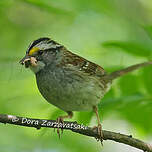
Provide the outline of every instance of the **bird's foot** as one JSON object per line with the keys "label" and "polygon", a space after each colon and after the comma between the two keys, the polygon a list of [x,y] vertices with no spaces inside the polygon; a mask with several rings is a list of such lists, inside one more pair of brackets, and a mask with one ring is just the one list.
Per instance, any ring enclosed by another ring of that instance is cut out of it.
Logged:
{"label": "bird's foot", "polygon": [[[61,116],[56,119],[57,125],[57,133],[59,137],[59,140],[61,138],[61,134],[63,134],[63,128],[62,127],[64,123],[64,118]],[[54,130],[55,132],[55,127]],[[61,133],[60,131],[61,128]]]}
{"label": "bird's foot", "polygon": [[95,126],[91,129],[96,130],[97,130],[99,136],[97,136],[99,137],[95,139],[98,141],[102,141],[101,142],[102,145],[103,138],[102,125],[100,124],[97,125],[99,126]]}
{"label": "bird's foot", "polygon": [[[73,114],[72,111],[67,111],[68,115],[58,117],[56,121],[57,123],[57,127],[58,125],[57,129],[57,133],[60,139],[61,135],[62,133],[63,135],[63,133],[64,119],[67,118],[72,118]],[[60,134],[60,130],[61,128],[61,132]],[[55,132],[55,129],[54,130]]]}

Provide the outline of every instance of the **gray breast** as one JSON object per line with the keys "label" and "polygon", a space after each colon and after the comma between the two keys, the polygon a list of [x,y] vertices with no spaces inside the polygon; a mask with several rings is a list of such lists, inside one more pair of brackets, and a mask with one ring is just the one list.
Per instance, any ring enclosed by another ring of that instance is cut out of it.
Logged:
{"label": "gray breast", "polygon": [[106,87],[102,85],[98,79],[92,76],[87,76],[79,71],[67,69],[65,69],[51,65],[50,65],[37,73],[36,76],[38,88],[44,98],[50,103],[56,106],[65,111],[76,111],[91,110],[93,106],[98,104],[104,95]]}

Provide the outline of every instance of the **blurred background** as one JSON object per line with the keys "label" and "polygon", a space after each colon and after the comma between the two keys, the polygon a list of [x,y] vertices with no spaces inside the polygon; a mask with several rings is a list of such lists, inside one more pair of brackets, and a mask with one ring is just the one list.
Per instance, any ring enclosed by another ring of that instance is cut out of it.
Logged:
{"label": "blurred background", "polygon": [[[50,37],[55,40],[64,45],[73,52],[82,56],[100,65],[108,72],[114,71],[127,66],[149,60],[152,60],[152,0],[93,0],[95,1],[88,0],[0,0],[0,109],[1,113],[37,118],[54,119],[65,113],[49,104],[43,99],[37,89],[34,75],[31,71],[18,64],[19,60],[23,57],[28,46],[33,40],[44,36]],[[112,88],[102,100],[99,106],[101,119],[103,124],[103,129],[127,134],[145,141],[152,143],[152,67],[150,66],[128,74],[113,82]],[[42,129],[38,130],[31,128],[0,124],[0,151],[5,152],[69,152],[86,151],[90,152],[94,151],[101,152],[117,152],[121,151],[126,152],[139,152],[140,150],[121,144],[110,141],[104,141],[103,148],[95,139],[77,134],[70,131],[65,131],[60,140],[55,132],[51,129]],[[71,120],[81,123],[85,125],[94,126],[96,123],[95,115],[91,112],[75,112],[75,117]]]}

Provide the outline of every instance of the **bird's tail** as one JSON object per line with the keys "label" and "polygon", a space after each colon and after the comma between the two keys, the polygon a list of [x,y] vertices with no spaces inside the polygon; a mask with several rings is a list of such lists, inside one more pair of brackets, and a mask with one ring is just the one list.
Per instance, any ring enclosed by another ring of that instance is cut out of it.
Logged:
{"label": "bird's tail", "polygon": [[113,72],[105,76],[105,80],[111,81],[115,79],[128,73],[138,69],[142,67],[144,67],[152,64],[152,61],[147,61],[149,62],[145,62],[138,64],[133,65],[123,69],[116,71]]}

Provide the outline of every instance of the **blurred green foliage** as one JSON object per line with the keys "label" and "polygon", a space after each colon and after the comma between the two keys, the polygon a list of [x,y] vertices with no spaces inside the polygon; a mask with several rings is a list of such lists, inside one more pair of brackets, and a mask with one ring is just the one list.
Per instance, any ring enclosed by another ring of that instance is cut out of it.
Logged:
{"label": "blurred green foliage", "polygon": [[[152,1],[130,0],[79,0],[0,0],[0,101],[1,113],[11,114],[30,117],[55,119],[59,115],[64,113],[49,104],[42,98],[36,87],[35,78],[31,71],[25,69],[17,63],[23,56],[30,42],[40,37],[47,36],[52,38],[63,44],[69,49],[78,54],[104,67],[109,72],[137,63],[152,59],[152,17],[151,13],[152,9]],[[124,120],[134,127],[139,137],[150,137],[152,134],[152,123],[151,119],[152,113],[152,67],[148,67],[126,75],[113,83],[112,88],[102,101],[99,106],[101,117],[105,120],[117,113],[118,118]],[[101,151],[100,144],[93,139],[75,134],[67,130],[60,141],[52,129],[43,129],[39,131],[29,128],[0,124],[0,151],[7,152],[16,152],[20,151],[24,152],[31,151],[35,152],[82,151]],[[94,125],[94,117],[93,112],[77,112],[73,119],[81,123],[89,125]]]}

